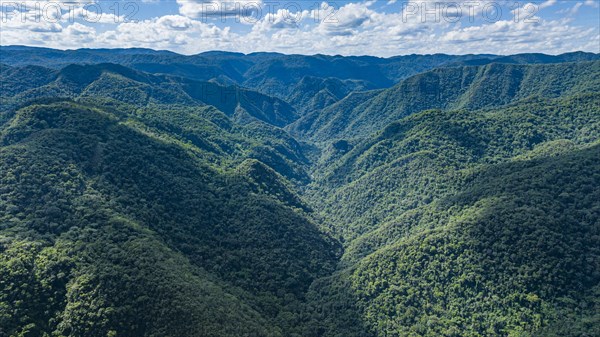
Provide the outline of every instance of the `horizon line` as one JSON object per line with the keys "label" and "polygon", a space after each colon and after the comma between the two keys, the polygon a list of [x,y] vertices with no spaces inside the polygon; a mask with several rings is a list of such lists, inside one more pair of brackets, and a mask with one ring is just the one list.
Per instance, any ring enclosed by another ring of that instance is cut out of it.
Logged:
{"label": "horizon line", "polygon": [[384,59],[390,59],[398,57],[415,56],[433,56],[437,55],[454,56],[496,56],[503,57],[507,56],[528,55],[536,54],[550,56],[557,56],[578,53],[600,55],[600,52],[597,53],[588,51],[578,50],[555,54],[540,52],[534,52],[511,54],[493,54],[485,53],[479,54],[475,53],[459,54],[436,53],[426,54],[419,54],[415,53],[407,54],[400,54],[387,57],[365,54],[358,55],[328,54],[316,53],[318,54],[307,54],[293,53],[289,54],[272,51],[259,51],[248,53],[234,51],[218,50],[209,50],[194,54],[186,54],[164,49],[157,49],[141,47],[107,48],[67,48],[63,49],[28,45],[6,45],[0,44],[0,48],[23,48],[40,49],[60,51],[66,52],[71,51],[84,51],[88,50],[93,51],[105,50],[109,51],[128,50],[144,50],[159,53],[168,53],[186,57],[200,56],[204,54],[217,53],[240,54],[244,56],[248,56],[256,54],[274,54],[288,56],[312,56],[341,57],[370,57]]}

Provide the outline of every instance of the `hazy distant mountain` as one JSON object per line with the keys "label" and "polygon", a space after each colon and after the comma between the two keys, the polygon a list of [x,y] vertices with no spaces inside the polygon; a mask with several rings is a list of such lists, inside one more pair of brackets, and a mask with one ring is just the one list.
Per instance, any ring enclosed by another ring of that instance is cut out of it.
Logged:
{"label": "hazy distant mountain", "polygon": [[299,55],[287,55],[276,53],[255,53],[247,55],[227,52],[211,52],[187,56],[165,51],[156,51],[145,49],[85,49],[61,51],[52,49],[15,46],[1,46],[2,56],[2,63],[15,66],[32,64],[59,69],[71,64],[86,64],[113,63],[152,73],[169,74],[203,81],[214,80],[220,83],[237,84],[265,93],[271,96],[285,97],[294,91],[294,86],[307,76],[325,79],[334,78],[341,80],[362,81],[365,89],[390,87],[403,78],[445,64],[484,58],[496,58],[492,55],[477,55],[455,56],[441,54],[431,55],[414,55],[383,58],[365,56],[361,57],[351,57],[316,55],[311,56]]}

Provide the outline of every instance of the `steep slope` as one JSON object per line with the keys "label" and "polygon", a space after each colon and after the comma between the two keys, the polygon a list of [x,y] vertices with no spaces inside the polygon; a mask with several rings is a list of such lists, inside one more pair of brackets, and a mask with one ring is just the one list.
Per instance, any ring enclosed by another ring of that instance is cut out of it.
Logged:
{"label": "steep slope", "polygon": [[[317,336],[575,336],[598,335],[600,276],[596,271],[600,265],[598,200],[600,172],[600,104],[598,75],[600,63],[582,63],[544,66],[493,65],[437,70],[406,80],[393,89],[363,93],[373,97],[361,106],[361,95],[352,94],[315,117],[307,115],[289,127],[293,131],[305,120],[309,130],[320,123],[327,129],[320,141],[336,139],[328,132],[363,136],[364,140],[330,142],[314,172],[315,181],[307,197],[347,248],[336,273],[313,284],[309,297],[314,308],[312,333]],[[399,119],[369,138],[359,126],[374,130],[391,119]],[[334,107],[353,115],[327,119]],[[434,104],[446,110],[419,111]]]}
{"label": "steep slope", "polygon": [[70,102],[32,105],[20,110],[1,132],[0,143],[2,193],[0,229],[2,241],[0,316],[2,333],[10,335],[19,333],[99,336],[116,335],[238,336],[243,335],[272,336],[289,335],[296,310],[312,280],[331,269],[336,258],[335,244],[321,233],[303,212],[285,206],[298,200],[278,200],[290,196],[256,189],[257,177],[247,178],[243,171],[219,172],[194,151],[133,125],[121,123],[107,111]]}
{"label": "steep slope", "polygon": [[[288,336],[297,337],[470,336],[594,336],[600,334],[600,219],[600,63],[596,62],[558,63],[598,58],[595,54],[484,56],[412,55],[394,58],[283,55],[274,53],[240,54],[217,52],[186,56],[148,50],[113,50],[43,51],[33,55],[30,48],[9,48],[6,64],[0,64],[0,78],[6,82],[0,114],[0,336]],[[115,64],[69,65],[55,69],[20,65],[16,57],[59,65],[67,61],[131,63],[130,67]],[[238,86],[246,81],[260,90],[286,96],[289,103]],[[407,79],[390,89],[371,89],[440,65],[445,66]],[[142,65],[158,75],[138,71]]]}
{"label": "steep slope", "polygon": [[128,49],[98,49],[60,50],[19,46],[1,46],[2,62],[8,65],[20,66],[34,64],[59,69],[71,64],[86,64],[115,63],[152,73],[169,74],[204,81],[215,79],[227,80],[256,89],[264,86],[267,82],[278,83],[277,87],[282,95],[289,92],[289,83],[297,83],[305,76],[324,78],[351,79],[365,81],[374,85],[388,85],[396,82],[400,79],[438,66],[446,63],[496,57],[492,55],[467,55],[461,56],[440,54],[430,55],[412,55],[383,58],[366,56],[358,57],[329,56],[325,55],[288,55],[277,53],[254,53],[246,55],[232,52],[208,52],[187,56],[170,52],[136,48]]}
{"label": "steep slope", "polygon": [[241,121],[247,122],[256,119],[277,126],[284,126],[298,118],[295,110],[284,101],[252,91],[233,86],[227,87],[208,82],[201,82],[180,78],[152,75],[114,64],[100,64],[96,65],[70,65],[55,73],[48,69],[49,76],[41,77],[42,82],[31,84],[27,87],[17,85],[32,72],[31,67],[2,69],[2,78],[8,86],[14,88],[12,97],[7,95],[7,103],[15,104],[38,98],[58,97],[75,98],[108,98],[140,107],[144,107],[150,104],[187,106],[198,106],[211,105]]}
{"label": "steep slope", "polygon": [[316,168],[314,188],[307,196],[346,247],[337,272],[314,283],[308,296],[317,310],[313,315],[315,336],[590,336],[599,334],[600,249],[600,217],[598,201],[600,190],[600,94],[569,94],[555,99],[530,98],[499,108],[451,111],[432,110],[414,114],[391,124],[375,135],[353,145],[342,141],[331,144],[336,154]]}
{"label": "steep slope", "polygon": [[[287,55],[276,53],[254,53],[246,55],[238,53],[222,52],[210,52],[187,56],[165,51],[156,51],[145,49],[85,49],[61,51],[52,49],[17,46],[0,46],[2,53],[2,62],[10,66],[36,65],[59,69],[72,64],[91,64],[110,63],[123,65],[138,70],[155,74],[172,75],[203,82],[211,81],[226,87],[238,85],[261,93],[288,101],[291,96],[297,96],[298,91],[302,90],[302,82],[306,77],[323,81],[334,80],[349,83],[353,91],[389,88],[403,79],[439,67],[488,64],[493,61],[500,63],[557,63],[598,60],[600,55],[591,53],[568,53],[560,55],[524,54],[503,57],[492,55],[447,55],[443,54],[423,55],[410,55],[382,58],[365,56]],[[307,95],[304,101],[293,105],[304,112],[314,112],[326,106],[311,101],[315,95]],[[322,92],[315,101],[325,102],[332,97]],[[314,106],[311,110],[303,107]]]}
{"label": "steep slope", "polygon": [[317,168],[312,198],[329,222],[338,226],[339,235],[349,240],[369,231],[416,207],[429,203],[438,198],[460,191],[466,172],[479,166],[504,161],[531,150],[545,143],[565,139],[581,145],[597,141],[600,117],[599,95],[595,93],[552,99],[531,99],[522,101],[504,108],[480,110],[444,111],[428,111],[412,115],[390,125],[378,134],[359,143],[340,158]]}
{"label": "steep slope", "polygon": [[21,67],[12,67],[4,64],[0,64],[0,97],[11,97],[21,92],[35,88],[49,83],[55,79],[57,75],[57,71],[47,68],[33,65]]}
{"label": "steep slope", "polygon": [[[289,128],[296,134],[318,141],[366,136],[381,129],[391,122],[419,111],[430,109],[472,109],[505,105],[532,96],[551,97],[582,92],[595,92],[600,90],[600,61],[543,65],[531,65],[493,64],[475,67],[440,68],[409,78],[363,102],[358,102],[352,97],[345,98],[353,101],[346,103],[342,101],[327,108],[302,117]],[[318,119],[318,123],[311,122]]]}
{"label": "steep slope", "polygon": [[241,123],[247,123],[255,119],[257,119],[279,127],[286,126],[298,118],[297,113],[294,108],[284,101],[273,97],[267,96],[258,92],[245,89],[235,86],[224,87],[210,82],[203,82],[185,81],[181,85],[185,93],[194,99],[216,107]]}
{"label": "steep slope", "polygon": [[[330,140],[329,135],[340,131],[350,123],[346,116],[340,117],[342,113],[350,115],[358,107],[362,105],[381,94],[385,90],[373,90],[361,92],[352,92],[342,99],[332,104],[326,105],[323,110],[318,109],[309,111],[287,127],[291,134],[299,138],[310,139],[313,141],[326,140]],[[326,133],[330,133],[326,136],[320,136],[319,133]]]}
{"label": "steep slope", "polygon": [[[279,100],[239,88],[226,88],[207,82],[197,82],[184,79],[150,75],[117,65],[103,64],[92,66],[69,66],[57,72],[45,68],[35,67],[14,67],[0,69],[6,87],[19,87],[19,91],[8,88],[7,93],[15,91],[16,95],[5,97],[0,112],[0,124],[11,118],[19,107],[39,101],[61,100],[67,97],[83,103],[95,105],[109,110],[114,114],[133,123],[142,123],[144,128],[151,128],[167,137],[175,137],[184,142],[190,142],[205,152],[208,160],[225,165],[228,158],[238,162],[246,158],[254,158],[264,162],[289,179],[296,181],[307,181],[308,177],[305,171],[307,160],[302,153],[300,144],[281,130],[271,124],[288,123],[287,119],[294,115],[293,108]],[[52,74],[41,81],[23,81],[24,76],[31,74],[32,69]],[[239,123],[232,123],[232,119]]]}
{"label": "steep slope", "polygon": [[368,85],[360,81],[348,80],[343,81],[335,78],[328,78],[324,79],[316,77],[306,76],[296,84],[289,96],[285,99],[302,115],[313,111],[317,111],[335,103],[354,91],[360,91],[368,89]]}
{"label": "steep slope", "polygon": [[[599,334],[600,249],[600,215],[597,201],[600,197],[600,144],[573,151],[552,154],[538,153],[533,158],[489,166],[471,174],[469,186],[457,194],[422,207],[389,226],[395,234],[394,240],[387,237],[390,231],[380,233],[379,240],[389,241],[348,269],[315,286],[312,295],[324,310],[316,321],[323,322],[324,336],[359,336],[344,322],[359,321],[375,336],[591,336]],[[342,303],[353,303],[354,308]]]}

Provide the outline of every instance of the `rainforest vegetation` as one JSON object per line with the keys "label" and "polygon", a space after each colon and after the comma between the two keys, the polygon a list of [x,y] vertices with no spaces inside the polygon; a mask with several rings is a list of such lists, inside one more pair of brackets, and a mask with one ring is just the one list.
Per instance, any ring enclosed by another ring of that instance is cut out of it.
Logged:
{"label": "rainforest vegetation", "polygon": [[415,55],[390,58],[286,55],[271,53],[240,54],[217,52],[188,56],[140,49],[63,51],[21,47],[0,47],[0,337],[206,336],[333,337],[468,336],[600,336],[600,54],[492,56]]}

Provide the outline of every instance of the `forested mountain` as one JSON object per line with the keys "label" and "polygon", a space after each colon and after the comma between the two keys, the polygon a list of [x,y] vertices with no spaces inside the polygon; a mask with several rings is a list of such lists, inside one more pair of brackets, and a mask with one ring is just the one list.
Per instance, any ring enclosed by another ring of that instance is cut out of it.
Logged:
{"label": "forested mountain", "polygon": [[23,47],[1,47],[0,85],[0,336],[293,336],[297,337],[484,336],[593,336],[600,335],[600,62],[597,54],[573,53],[555,56],[527,54],[509,56],[477,55],[412,55],[393,58],[285,55],[272,53],[244,54],[213,52],[190,56],[142,49],[61,51]]}
{"label": "forested mountain", "polygon": [[556,63],[575,62],[597,60],[599,59],[599,55],[582,52],[574,52],[558,55],[548,55],[540,53],[532,53],[520,54],[505,56],[501,56],[493,58],[488,57],[484,58],[461,61],[449,65],[482,65],[492,63],[523,64],[549,64]]}
{"label": "forested mountain", "polygon": [[[214,79],[235,82],[249,88],[275,88],[285,94],[291,93],[290,85],[295,85],[304,77],[309,76],[323,78],[337,78],[341,80],[361,80],[372,86],[383,87],[392,85],[400,79],[448,63],[479,59],[496,58],[492,55],[475,55],[457,56],[440,54],[432,55],[414,55],[383,58],[366,56],[358,57],[351,57],[320,55],[287,55],[276,53],[254,53],[246,55],[238,53],[222,52],[208,52],[196,55],[185,56],[165,51],[156,51],[144,49],[84,49],[63,51],[50,49],[15,46],[2,46],[2,63],[15,66],[36,64],[59,69],[71,64],[88,64],[111,63],[124,65],[136,69],[152,73],[171,74],[198,80],[209,80]],[[593,54],[583,54],[589,57],[597,57]]]}
{"label": "forested mountain", "polygon": [[440,68],[405,79],[395,86],[386,90],[371,93],[374,97],[356,102],[354,96],[347,96],[348,102],[341,101],[322,110],[317,110],[304,116],[290,128],[294,133],[309,137],[318,141],[366,136],[381,129],[391,122],[417,112],[429,109],[472,109],[505,105],[531,96],[554,97],[570,93],[600,91],[600,61],[565,63],[546,65],[519,65],[495,63],[483,66],[475,66]]}
{"label": "forested mountain", "polygon": [[[4,91],[3,96],[12,93],[14,97],[4,97],[8,102],[21,102],[39,98],[50,98],[63,97],[72,98],[111,99],[141,107],[152,104],[178,106],[200,106],[211,105],[230,116],[240,119],[255,118],[277,126],[285,126],[297,118],[296,110],[284,101],[253,91],[233,86],[223,86],[210,82],[202,82],[181,78],[152,75],[114,64],[100,64],[98,65],[70,65],[58,71],[43,68],[27,66],[23,67],[4,67],[0,70],[2,83],[11,89]],[[40,79],[32,83],[22,81],[27,77],[41,73]]]}
{"label": "forested mountain", "polygon": [[391,124],[379,133],[359,143],[337,160],[326,163],[315,172],[315,196],[325,213],[334,218],[330,223],[339,224],[341,233],[351,238],[392,219],[415,207],[446,195],[456,193],[462,189],[461,182],[465,179],[465,173],[477,167],[504,161],[560,140],[583,144],[594,142],[600,126],[600,95],[596,92],[553,99],[528,99],[500,108],[480,110],[441,111],[435,110],[418,113]]}
{"label": "forested mountain", "polygon": [[553,144],[531,156],[506,163],[491,165],[468,173],[466,187],[459,192],[408,212],[360,242],[361,250],[352,249],[346,253],[353,259],[357,254],[366,256],[333,276],[314,284],[312,295],[319,307],[328,308],[320,317],[329,330],[326,336],[360,335],[355,326],[367,326],[372,336],[594,336],[599,334],[600,318],[599,226],[600,145],[578,148],[567,144]]}
{"label": "forested mountain", "polygon": [[[251,175],[245,163],[239,169],[225,170],[212,166],[196,148],[168,138],[99,108],[65,101],[46,104],[39,103],[20,109],[1,131],[2,243],[0,333],[4,335],[37,335],[56,333],[60,335],[103,336],[112,334],[132,336],[155,335],[195,336],[285,335],[281,329],[295,325],[286,318],[286,311],[293,312],[312,281],[332,270],[338,249],[298,207],[298,202],[290,205],[290,194],[272,193],[281,177],[269,170]],[[262,188],[267,182],[272,189]]]}
{"label": "forested mountain", "polygon": [[[84,49],[60,51],[51,49],[16,46],[1,46],[1,63],[16,66],[35,64],[55,69],[60,69],[72,64],[91,64],[110,63],[122,65],[149,73],[174,75],[200,81],[213,81],[227,86],[235,84],[272,96],[287,100],[291,96],[305,88],[304,78],[317,78],[323,81],[334,79],[342,82],[341,90],[348,86],[352,91],[388,88],[405,78],[441,66],[455,66],[459,64],[484,64],[492,61],[502,63],[559,63],[600,59],[598,54],[578,52],[554,56],[541,54],[523,54],[507,57],[492,55],[465,55],[461,56],[440,54],[428,55],[411,55],[382,58],[366,56],[354,57],[319,55],[287,55],[276,53],[254,53],[246,55],[238,53],[222,52],[209,52],[187,56],[165,51],[157,51],[146,49]],[[288,101],[297,109],[303,110],[313,95],[302,101]],[[324,101],[323,97],[316,100]]]}

